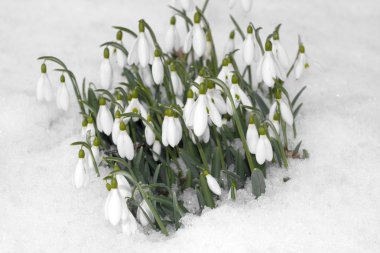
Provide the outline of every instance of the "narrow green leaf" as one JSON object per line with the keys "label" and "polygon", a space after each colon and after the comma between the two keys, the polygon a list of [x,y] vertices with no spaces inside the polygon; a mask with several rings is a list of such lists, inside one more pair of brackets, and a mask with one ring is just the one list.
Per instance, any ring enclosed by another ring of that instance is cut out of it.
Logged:
{"label": "narrow green leaf", "polygon": [[252,188],[252,192],[256,198],[257,198],[263,194],[265,193],[266,186],[263,174],[260,169],[255,169],[252,174],[251,176]]}

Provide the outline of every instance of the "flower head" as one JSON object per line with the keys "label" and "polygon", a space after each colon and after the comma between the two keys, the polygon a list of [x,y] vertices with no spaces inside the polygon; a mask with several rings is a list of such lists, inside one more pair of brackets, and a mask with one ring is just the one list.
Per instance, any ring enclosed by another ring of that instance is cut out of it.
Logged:
{"label": "flower head", "polygon": [[101,97],[99,100],[99,109],[96,120],[98,130],[101,132],[103,132],[107,135],[110,135],[112,131],[113,121],[112,115],[110,111],[106,105],[106,101],[105,98]]}
{"label": "flower head", "polygon": [[289,125],[292,126],[293,124],[293,115],[288,105],[284,101],[281,97],[281,90],[277,89],[275,94],[276,100],[272,105],[270,109],[269,115],[269,119],[273,119],[275,115],[275,114],[278,110],[280,114],[282,119]]}
{"label": "flower head", "polygon": [[37,95],[37,99],[38,101],[42,101],[44,100],[48,102],[51,101],[52,97],[52,92],[53,94],[51,83],[48,76],[46,72],[46,65],[44,62],[41,66],[41,74],[37,84],[36,95]]}
{"label": "flower head", "polygon": [[107,89],[111,88],[113,80],[113,72],[111,64],[109,58],[110,56],[109,49],[106,47],[103,52],[103,60],[100,67],[100,84],[102,88]]}
{"label": "flower head", "polygon": [[273,152],[271,144],[266,134],[266,130],[264,127],[260,127],[259,130],[259,135],[260,135],[259,139],[257,143],[256,150],[256,159],[259,165],[263,164],[266,161],[264,160],[271,161],[272,161],[273,157]]}
{"label": "flower head", "polygon": [[83,149],[80,149],[78,156],[78,160],[73,174],[73,183],[76,188],[79,189],[87,186],[89,182],[89,175],[87,167],[87,164],[85,160],[85,153]]}
{"label": "flower head", "polygon": [[60,78],[60,84],[58,87],[56,99],[56,103],[58,108],[64,111],[67,111],[69,107],[69,95],[67,87],[65,82],[65,78],[63,74],[62,74]]}
{"label": "flower head", "polygon": [[128,160],[132,160],[134,156],[134,146],[132,141],[126,130],[126,127],[124,122],[122,120],[120,123],[119,129],[120,127],[120,132],[118,137],[117,140],[117,149],[119,154],[121,158],[127,158]]}
{"label": "flower head", "polygon": [[156,49],[154,53],[154,58],[152,66],[152,74],[154,82],[158,85],[163,83],[164,75],[164,67],[160,57],[161,57],[161,53],[160,53],[159,49]]}

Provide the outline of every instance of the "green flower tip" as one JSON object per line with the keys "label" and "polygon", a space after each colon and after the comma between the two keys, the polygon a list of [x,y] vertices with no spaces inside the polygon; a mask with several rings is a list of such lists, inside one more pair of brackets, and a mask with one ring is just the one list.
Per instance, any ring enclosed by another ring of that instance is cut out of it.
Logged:
{"label": "green flower tip", "polygon": [[204,67],[202,67],[199,72],[198,75],[202,77],[204,77],[205,73],[205,71],[206,71]]}
{"label": "green flower tip", "polygon": [[93,124],[93,120],[91,116],[90,115],[87,119],[87,121],[89,124]]}
{"label": "green flower tip", "polygon": [[116,39],[120,41],[122,40],[123,34],[121,30],[119,30],[116,35]]}
{"label": "green flower tip", "polygon": [[114,171],[120,171],[121,170],[117,163],[115,163],[114,167]]}
{"label": "green flower tip", "polygon": [[259,126],[259,134],[262,135],[266,135],[266,131],[265,127],[261,126],[260,128]]}
{"label": "green flower tip", "polygon": [[138,114],[139,112],[139,111],[136,107],[132,109],[132,112]]}
{"label": "green flower tip", "polygon": [[99,105],[102,106],[106,105],[106,99],[104,97],[100,97],[99,100]]}
{"label": "green flower tip", "polygon": [[149,113],[147,116],[147,121],[150,122],[151,122],[151,115]]}
{"label": "green flower tip", "polygon": [[275,31],[273,34],[273,40],[279,40],[279,35],[278,31]]}
{"label": "green flower tip", "polygon": [[255,122],[254,123],[254,118],[252,114],[249,119],[249,124],[254,124]]}
{"label": "green flower tip", "polygon": [[194,97],[194,93],[192,89],[189,89],[187,93],[187,98],[193,99],[192,98]]}
{"label": "green flower tip", "polygon": [[176,24],[176,20],[175,16],[172,16],[170,20],[170,25],[175,25]]}
{"label": "green flower tip", "polygon": [[174,113],[172,109],[166,109],[165,112],[165,116],[169,117],[173,117]]}
{"label": "green flower tip", "polygon": [[207,87],[208,89],[212,89],[215,88],[215,83],[210,80],[207,80],[206,83],[207,83]]}
{"label": "green flower tip", "polygon": [[78,155],[79,158],[84,158],[85,157],[85,153],[83,149],[80,149]]}
{"label": "green flower tip", "polygon": [[121,113],[118,109],[115,113],[115,118],[120,118],[121,117]]}
{"label": "green flower tip", "polygon": [[231,39],[234,39],[235,35],[235,31],[231,31],[229,35],[230,40]]}
{"label": "green flower tip", "polygon": [[305,70],[306,69],[310,67],[309,63],[305,63],[304,68],[305,66]]}
{"label": "green flower tip", "polygon": [[127,100],[130,101],[131,101],[132,97],[132,95],[131,94],[127,94]]}
{"label": "green flower tip", "polygon": [[176,68],[174,63],[171,63],[170,68],[170,69],[172,72],[177,70],[176,69]]}
{"label": "green flower tip", "polygon": [[209,174],[207,170],[205,169],[203,169],[202,172],[203,175],[206,176]]}
{"label": "green flower tip", "polygon": [[265,51],[272,51],[272,44],[270,40],[268,39],[265,44]]}
{"label": "green flower tip", "polygon": [[83,119],[82,123],[82,127],[87,127],[88,122],[87,121],[86,119]]}
{"label": "green flower tip", "polygon": [[233,84],[237,84],[238,82],[238,78],[236,74],[233,74],[232,78],[231,79]]}
{"label": "green flower tip", "polygon": [[194,22],[195,24],[199,24],[201,19],[201,14],[198,12],[197,11],[194,15]]}
{"label": "green flower tip", "polygon": [[229,57],[225,57],[222,62],[223,67],[224,66],[228,66],[230,62]]}
{"label": "green flower tip", "polygon": [[273,117],[274,122],[275,121],[279,121],[280,115],[278,112],[276,112]]}
{"label": "green flower tip", "polygon": [[299,49],[300,54],[301,53],[305,53],[305,48],[303,44],[300,44]]}
{"label": "green flower tip", "polygon": [[247,28],[247,32],[248,34],[252,34],[253,32],[253,27],[250,23]]}
{"label": "green flower tip", "polygon": [[41,65],[41,73],[44,73],[45,74],[47,70],[46,65],[47,64],[43,63]]}
{"label": "green flower tip", "polygon": [[119,127],[120,131],[125,131],[126,130],[126,126],[124,122],[122,121],[121,120]]}
{"label": "green flower tip", "polygon": [[103,55],[105,59],[109,59],[109,55],[110,55],[108,47],[107,46],[104,50]]}
{"label": "green flower tip", "polygon": [[154,56],[156,57],[160,57],[161,55],[160,51],[157,47],[154,52]]}
{"label": "green flower tip", "polygon": [[143,20],[140,20],[139,23],[139,32],[144,32],[145,30],[145,25]]}
{"label": "green flower tip", "polygon": [[116,189],[118,186],[118,185],[117,181],[114,177],[111,182],[111,187],[112,189]]}
{"label": "green flower tip", "polygon": [[136,87],[132,92],[131,96],[132,94],[132,98],[138,98],[138,91]]}
{"label": "green flower tip", "polygon": [[95,137],[93,142],[93,146],[99,147],[100,145],[100,139],[97,137]]}
{"label": "green flower tip", "polygon": [[275,93],[275,98],[277,99],[281,99],[281,90],[279,89],[277,89]]}
{"label": "green flower tip", "polygon": [[203,82],[199,85],[199,93],[202,94],[206,94],[207,88],[206,84]]}
{"label": "green flower tip", "polygon": [[119,92],[116,94],[116,99],[118,100],[122,100],[123,98],[122,94]]}
{"label": "green flower tip", "polygon": [[212,40],[212,35],[210,30],[208,30],[206,34],[206,40],[207,42],[211,42]]}
{"label": "green flower tip", "polygon": [[65,76],[62,74],[60,77],[60,82],[63,83],[65,82]]}
{"label": "green flower tip", "polygon": [[106,188],[109,192],[111,189],[111,184],[107,183],[106,186]]}

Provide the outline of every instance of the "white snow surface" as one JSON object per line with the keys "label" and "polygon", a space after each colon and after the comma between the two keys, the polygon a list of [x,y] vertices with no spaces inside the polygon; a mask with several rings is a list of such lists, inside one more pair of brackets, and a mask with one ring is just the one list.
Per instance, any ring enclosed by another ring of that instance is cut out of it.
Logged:
{"label": "white snow surface", "polygon": [[[239,190],[237,202],[220,201],[215,210],[205,210],[201,216],[186,215],[183,219],[183,227],[168,237],[156,232],[143,233],[142,228],[134,237],[127,237],[105,221],[103,211],[104,202],[107,194],[104,183],[93,175],[89,187],[83,190],[76,190],[71,183],[72,172],[76,163],[77,149],[70,147],[70,143],[79,139],[80,123],[77,105],[72,103],[68,114],[58,111],[55,104],[37,104],[35,90],[40,71],[40,63],[35,59],[42,55],[54,55],[62,59],[76,74],[79,80],[84,78],[99,83],[98,68],[103,55],[99,45],[105,41],[114,40],[115,32],[111,25],[123,25],[137,30],[137,19],[144,18],[153,26],[162,44],[169,23],[170,11],[166,6],[169,1],[147,0],[132,1],[70,0],[2,1],[0,10],[0,142],[2,147],[0,154],[0,252],[230,252],[380,252],[380,112],[379,86],[380,46],[380,1],[316,0],[311,1],[293,0],[255,0],[250,14],[244,14],[237,8],[231,11],[244,29],[250,20],[263,27],[263,36],[271,32],[275,25],[282,23],[281,38],[293,60],[297,47],[297,35],[301,34],[305,44],[311,67],[298,82],[291,77],[286,84],[292,96],[304,85],[309,86],[301,99],[305,103],[297,122],[299,135],[312,157],[306,161],[291,160],[288,170],[272,167],[267,179],[267,193],[256,201],[248,190]],[[233,26],[228,17],[227,0],[211,0],[207,12],[217,44],[217,50],[221,52]],[[59,76],[50,74],[53,84],[58,84]],[[283,184],[283,176],[289,176],[291,180]],[[48,64],[48,71],[56,66]]]}

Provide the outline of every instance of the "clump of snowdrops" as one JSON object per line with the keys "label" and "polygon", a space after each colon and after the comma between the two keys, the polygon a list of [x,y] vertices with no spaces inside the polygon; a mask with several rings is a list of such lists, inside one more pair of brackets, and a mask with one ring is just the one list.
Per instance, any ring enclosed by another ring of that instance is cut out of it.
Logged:
{"label": "clump of snowdrops", "polygon": [[[302,105],[297,102],[305,86],[294,97],[287,93],[285,82],[292,72],[297,80],[308,66],[304,46],[300,39],[295,59],[292,64],[280,39],[280,24],[264,40],[260,35],[261,27],[256,27],[251,22],[244,31],[231,15],[235,28],[227,34],[227,42],[224,48],[223,59],[217,60],[212,30],[204,14],[208,1],[201,9],[193,5],[191,1],[182,1],[182,9],[171,6],[175,14],[170,18],[168,31],[162,44],[157,41],[154,31],[145,20],[139,20],[137,32],[125,27],[116,26],[116,40],[102,44],[103,58],[100,67],[100,81],[96,84],[83,81],[80,87],[75,76],[60,59],[50,56],[41,57],[41,76],[37,86],[37,99],[49,101],[53,99],[53,90],[47,74],[47,63],[56,63],[59,67],[54,70],[62,73],[56,94],[57,107],[65,111],[69,110],[69,94],[66,84],[66,78],[72,84],[83,120],[81,124],[81,140],[72,144],[79,147],[78,161],[73,174],[73,182],[76,188],[83,188],[89,183],[91,169],[100,177],[99,166],[107,167],[109,173],[103,178],[108,195],[105,201],[105,218],[114,226],[121,225],[123,233],[134,234],[139,224],[157,229],[168,235],[168,228],[179,228],[181,217],[188,212],[200,214],[205,207],[216,208],[218,198],[236,199],[238,189],[244,188],[247,180],[251,180],[253,196],[258,197],[265,192],[266,167],[271,166],[288,167],[287,158],[304,158],[308,156],[307,151],[300,149],[301,142],[293,146],[293,140],[296,136],[295,119]],[[177,28],[177,19],[183,19],[187,28],[187,34],[181,34]],[[123,82],[114,83],[115,68],[122,72]],[[243,41],[241,48],[234,48],[237,33]],[[127,49],[124,42],[133,39],[132,47]],[[243,57],[236,60],[236,52],[240,50]],[[239,68],[236,62],[243,62],[244,68]],[[259,84],[254,86],[253,75]]]}

